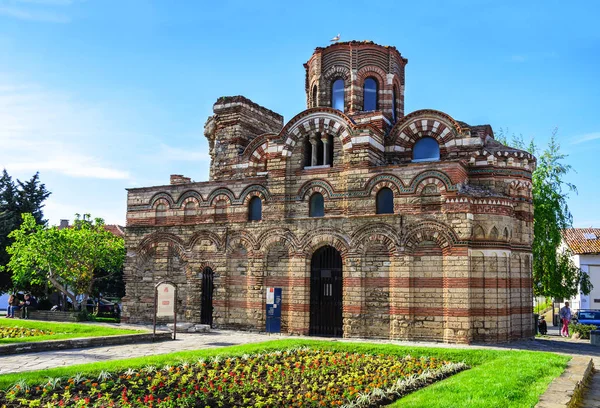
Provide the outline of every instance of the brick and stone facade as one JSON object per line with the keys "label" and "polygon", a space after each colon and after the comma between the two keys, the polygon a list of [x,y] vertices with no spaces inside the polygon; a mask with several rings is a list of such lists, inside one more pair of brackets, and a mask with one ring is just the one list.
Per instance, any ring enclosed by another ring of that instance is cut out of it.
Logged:
{"label": "brick and stone facade", "polygon": [[[283,117],[241,96],[219,98],[205,126],[211,156],[210,181],[196,182],[179,175],[172,176],[170,185],[128,189],[126,244],[128,251],[125,273],[128,294],[123,303],[123,319],[130,322],[152,321],[154,283],[167,278],[179,285],[180,320],[200,323],[202,311],[202,277],[208,268],[214,272],[212,323],[215,327],[265,330],[265,288],[274,286],[283,288],[282,331],[301,334],[311,333],[311,312],[316,313],[311,291],[313,253],[326,245],[333,247],[342,259],[340,303],[343,336],[455,342],[502,341],[533,336],[531,263],[532,219],[531,175],[536,158],[495,141],[490,125],[470,126],[442,112],[426,109],[404,115],[404,69],[408,61],[393,47],[384,47],[368,42],[348,42],[317,49],[306,65],[307,109],[284,124]],[[413,146],[424,136],[437,140],[440,160],[413,162]],[[377,111],[362,112],[363,82],[368,76],[377,79]],[[393,191],[393,214],[376,214],[376,197],[383,187]],[[332,81],[344,79],[344,112],[331,108]],[[324,217],[309,217],[310,199],[317,192],[324,196]],[[262,220],[249,222],[249,201],[258,196],[262,204]]]}

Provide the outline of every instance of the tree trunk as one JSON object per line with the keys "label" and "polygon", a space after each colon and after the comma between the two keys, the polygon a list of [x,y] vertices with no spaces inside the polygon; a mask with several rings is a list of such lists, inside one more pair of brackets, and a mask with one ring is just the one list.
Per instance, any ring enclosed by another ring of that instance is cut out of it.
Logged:
{"label": "tree trunk", "polygon": [[57,281],[52,275],[52,273],[50,269],[49,272],[47,276],[49,281],[57,290],[70,299],[75,310],[75,308],[77,303],[76,296],[75,294],[71,294],[66,287]]}

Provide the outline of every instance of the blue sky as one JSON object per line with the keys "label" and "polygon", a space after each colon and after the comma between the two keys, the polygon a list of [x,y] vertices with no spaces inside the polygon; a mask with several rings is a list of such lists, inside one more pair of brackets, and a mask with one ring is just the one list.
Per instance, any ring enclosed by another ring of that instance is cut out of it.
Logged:
{"label": "blue sky", "polygon": [[600,32],[596,16],[600,15],[600,1],[376,1],[314,2],[258,1],[18,0],[0,0],[0,165],[17,177],[27,179],[37,170],[52,193],[44,213],[53,225],[77,212],[103,217],[110,223],[125,223],[126,187],[168,184],[169,174],[183,174],[197,181],[207,180],[209,163],[203,126],[218,96],[241,94],[281,114],[288,120],[305,108],[303,65],[317,46],[324,46],[339,32],[344,40],[371,40],[383,45],[394,45],[407,58],[405,112],[426,108],[439,109],[468,124],[491,124],[496,131],[502,128],[544,144],[557,126],[561,145],[576,173],[568,177],[580,190],[568,200],[577,227],[600,226],[598,160],[600,149]]}

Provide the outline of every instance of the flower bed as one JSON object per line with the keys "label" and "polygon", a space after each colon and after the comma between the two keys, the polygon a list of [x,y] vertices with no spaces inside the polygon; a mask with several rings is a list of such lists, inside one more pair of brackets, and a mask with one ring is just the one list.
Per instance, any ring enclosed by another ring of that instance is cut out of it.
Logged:
{"label": "flower bed", "polygon": [[0,339],[8,339],[32,337],[36,336],[51,335],[55,334],[52,331],[35,329],[16,326],[7,326],[5,327],[0,327]]}
{"label": "flower bed", "polygon": [[465,364],[423,357],[419,358],[326,351],[305,348],[227,358],[221,357],[159,368],[149,366],[137,371],[132,369],[117,373],[101,372],[97,378],[86,379],[79,375],[66,379],[51,379],[45,384],[30,388],[25,382],[17,383],[7,391],[0,393],[0,406],[13,407],[29,406],[124,407],[284,407],[373,407],[386,404],[409,392],[468,368]]}

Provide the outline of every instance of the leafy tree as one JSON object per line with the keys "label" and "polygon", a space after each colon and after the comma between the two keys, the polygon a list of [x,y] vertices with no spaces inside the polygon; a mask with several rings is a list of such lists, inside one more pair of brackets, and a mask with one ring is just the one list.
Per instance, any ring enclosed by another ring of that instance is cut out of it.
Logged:
{"label": "leafy tree", "polygon": [[103,219],[97,218],[92,221],[88,215],[80,217],[77,213],[73,228],[59,229],[55,227],[50,228],[36,223],[34,216],[24,213],[21,226],[9,235],[15,241],[7,250],[11,257],[8,267],[12,273],[13,283],[18,287],[49,281],[56,289],[70,299],[73,305],[77,305],[77,297],[82,296],[82,304],[86,304],[88,298],[98,277],[93,273],[98,270],[117,272],[122,269],[125,256],[124,240],[105,229]]}
{"label": "leafy tree", "polygon": [[[22,219],[21,215],[25,213],[31,213],[37,224],[45,224],[43,217],[43,203],[51,193],[46,190],[45,184],[40,183],[39,176],[37,172],[29,181],[23,182],[19,180],[14,181],[5,169],[0,178],[0,269],[8,264],[10,256],[5,249],[14,241],[9,236],[10,233],[21,225]],[[9,272],[0,272],[0,293],[8,291],[12,286],[11,276]]]}
{"label": "leafy tree", "polygon": [[561,247],[563,231],[572,226],[572,215],[569,210],[567,202],[569,193],[578,192],[575,186],[564,181],[565,176],[572,170],[571,166],[563,163],[567,156],[560,151],[560,146],[557,140],[557,129],[554,130],[546,148],[541,153],[532,139],[527,146],[524,141],[522,135],[517,136],[513,134],[511,142],[507,141],[506,132],[501,129],[497,140],[505,144],[509,144],[517,148],[525,150],[538,157],[537,165],[532,178],[533,190],[534,222],[534,237],[532,246],[533,260],[533,279],[535,295],[555,298],[570,298],[576,295],[580,289],[584,294],[589,294],[592,288],[588,275],[575,266],[572,260],[570,251]]}

